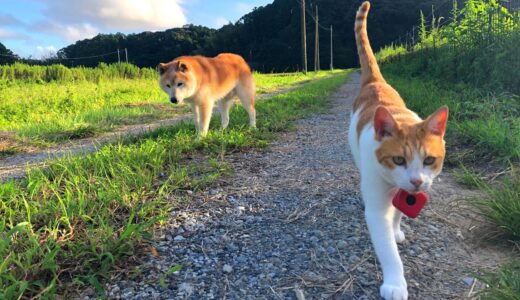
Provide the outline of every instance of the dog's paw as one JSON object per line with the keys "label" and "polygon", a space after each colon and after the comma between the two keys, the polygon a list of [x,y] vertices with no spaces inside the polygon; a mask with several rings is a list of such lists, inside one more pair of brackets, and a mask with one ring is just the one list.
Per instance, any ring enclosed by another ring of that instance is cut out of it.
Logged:
{"label": "dog's paw", "polygon": [[386,300],[407,300],[408,298],[408,293],[406,285],[397,285],[383,284],[380,289],[380,295]]}
{"label": "dog's paw", "polygon": [[403,231],[399,230],[394,232],[396,242],[399,243],[400,243],[404,242],[405,238],[405,233],[404,235]]}

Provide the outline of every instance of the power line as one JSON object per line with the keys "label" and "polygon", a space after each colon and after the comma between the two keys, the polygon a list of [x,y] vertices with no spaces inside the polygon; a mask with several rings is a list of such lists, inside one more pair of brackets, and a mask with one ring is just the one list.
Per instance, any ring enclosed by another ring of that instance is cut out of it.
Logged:
{"label": "power line", "polygon": [[[316,31],[316,37],[315,37],[317,45],[315,49],[315,69],[318,68],[319,69],[320,62],[319,61],[319,33],[318,28],[320,28],[329,32],[330,32],[330,69],[333,70],[333,27],[331,23],[329,29],[320,24],[318,19],[313,16],[315,14],[309,10],[305,4],[305,0],[295,0],[301,7],[301,16],[302,25],[301,23],[302,45],[302,63],[304,70],[305,74],[307,70],[307,64],[306,41],[306,29],[305,18],[306,12],[310,16],[317,26]],[[347,14],[350,15],[352,14],[352,10],[359,4],[353,1],[348,10]],[[317,5],[316,8],[317,11]]]}
{"label": "power line", "polygon": [[[119,48],[117,51],[100,54],[88,56],[74,57],[60,57],[50,58],[50,60],[75,60],[86,59],[103,57],[117,53],[119,56]],[[1,54],[0,55],[0,56],[5,57],[10,57],[20,59],[24,59],[17,55]],[[128,62],[128,55],[126,47],[125,50],[126,59]]]}
{"label": "power line", "polygon": [[103,54],[88,56],[79,57],[67,58],[56,58],[59,60],[75,60],[84,59],[95,58],[107,56],[109,55],[118,53],[118,51],[113,51],[115,52],[111,52]]}
{"label": "power line", "polygon": [[296,0],[297,3],[304,6],[307,13],[314,21],[314,22],[318,24],[318,26],[324,30],[329,31],[330,31],[330,29],[326,27],[325,27],[319,23],[313,15],[315,12],[310,11],[305,5],[306,4],[302,3],[302,0]]}
{"label": "power line", "polygon": [[4,57],[8,57],[17,58],[19,59],[19,56],[15,55],[4,54],[0,54],[0,56]]}
{"label": "power line", "polygon": [[319,21],[314,17],[312,12],[310,12],[307,8],[307,11],[311,17],[315,22],[316,23],[318,24],[319,28],[324,29],[322,30],[330,31],[330,29],[325,27],[319,23]]}

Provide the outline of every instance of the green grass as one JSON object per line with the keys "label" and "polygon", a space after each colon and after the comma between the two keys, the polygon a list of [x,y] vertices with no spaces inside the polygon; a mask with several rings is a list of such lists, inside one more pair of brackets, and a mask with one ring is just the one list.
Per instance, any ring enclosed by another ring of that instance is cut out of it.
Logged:
{"label": "green grass", "polygon": [[433,17],[427,21],[421,12],[421,22],[418,34],[413,45],[408,44],[406,48],[401,45],[389,45],[381,49],[377,55],[380,63],[389,62],[400,69],[401,74],[427,77],[431,79],[440,79],[453,83],[463,83],[486,89],[507,91],[520,94],[520,60],[516,59],[520,56],[520,10],[506,10],[503,1],[495,0],[473,0],[464,2],[464,6],[459,6],[461,2],[452,2],[454,6],[448,15]]}
{"label": "green grass", "polygon": [[506,93],[496,94],[487,92],[462,84],[452,84],[420,78],[399,75],[399,69],[392,66],[385,66],[384,70],[386,79],[395,87],[407,102],[408,106],[422,117],[426,117],[442,105],[448,105],[450,112],[447,134],[449,161],[457,165],[461,162],[472,164],[484,164],[491,161],[497,163],[506,164],[510,161],[520,161],[520,97]]}
{"label": "green grass", "polygon": [[513,262],[502,267],[494,273],[488,272],[480,276],[479,279],[483,282],[488,285],[487,289],[480,293],[480,299],[485,300],[520,300],[520,262]]}
{"label": "green grass", "polygon": [[[30,170],[25,180],[0,184],[0,299],[15,299],[32,297],[53,298],[57,295],[73,294],[75,289],[88,285],[98,289],[102,295],[100,282],[108,278],[114,266],[123,262],[127,265],[137,249],[151,239],[154,229],[164,221],[170,211],[188,201],[184,189],[197,190],[209,184],[224,173],[229,172],[229,167],[222,159],[226,153],[239,151],[266,146],[276,133],[290,128],[295,120],[320,112],[327,111],[328,95],[346,80],[347,72],[341,72],[328,79],[311,82],[291,91],[257,103],[258,129],[247,129],[248,118],[246,112],[238,106],[232,110],[230,128],[225,131],[211,130],[207,137],[200,141],[195,140],[196,133],[193,125],[188,123],[160,129],[139,139],[130,139],[117,144],[105,146],[98,151],[84,157],[76,156],[67,157],[53,163],[46,169]],[[214,129],[219,120],[217,116],[211,121]]]}
{"label": "green grass", "polygon": [[474,175],[468,174],[466,178],[472,178],[471,181],[485,193],[485,197],[472,200],[473,204],[477,207],[479,212],[489,221],[497,225],[503,235],[509,240],[520,241],[520,172],[514,168],[508,175],[500,181],[486,182]]}
{"label": "green grass", "polygon": [[286,88],[309,81],[330,76],[339,72],[343,72],[340,70],[333,71],[308,72],[306,76],[302,73],[280,73],[266,74],[254,73],[256,86],[257,86],[257,93],[262,94],[275,92],[278,90]]}
{"label": "green grass", "polygon": [[[60,140],[59,136],[68,132],[70,137],[81,137],[87,128],[93,133],[104,131],[119,125],[132,123],[142,118],[155,119],[169,117],[174,111],[170,107],[158,86],[156,79],[115,79],[113,80],[103,80],[97,83],[86,81],[62,83],[58,82],[42,83],[36,83],[20,81],[4,83],[4,88],[0,89],[0,131],[8,131],[15,132],[19,138],[40,139],[53,142]],[[62,139],[70,138],[67,136]]]}
{"label": "green grass", "polygon": [[[15,133],[10,144],[18,144],[36,147],[47,146],[67,140],[94,136],[106,131],[113,130],[121,125],[138,124],[171,117],[176,114],[189,112],[189,106],[176,106],[169,104],[167,97],[159,87],[155,72],[150,69],[139,69],[132,65],[110,66],[105,65],[95,69],[83,68],[68,69],[62,66],[43,67],[39,66],[30,67],[25,65],[17,64],[0,68],[0,89],[0,132],[11,132]],[[326,71],[315,74],[254,74],[258,93],[269,93],[292,86],[299,83],[332,75]]]}
{"label": "green grass", "polygon": [[454,170],[454,176],[458,183],[470,188],[474,189],[479,188],[483,181],[484,180],[481,173],[473,169],[471,169],[462,164],[458,168]]}
{"label": "green grass", "polygon": [[156,77],[156,71],[151,68],[140,68],[134,65],[126,63],[118,63],[112,64],[100,63],[97,68],[79,67],[69,68],[58,64],[47,66],[31,65],[20,63],[16,63],[9,65],[0,65],[0,81],[8,82],[19,81],[43,83],[46,82],[59,82],[63,83],[80,81],[99,82],[104,80],[125,79],[132,79],[147,78],[152,79]]}

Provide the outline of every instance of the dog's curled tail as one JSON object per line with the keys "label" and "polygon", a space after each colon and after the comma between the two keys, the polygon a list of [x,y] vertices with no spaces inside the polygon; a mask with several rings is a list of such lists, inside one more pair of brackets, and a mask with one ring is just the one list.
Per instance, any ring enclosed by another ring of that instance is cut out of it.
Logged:
{"label": "dog's curled tail", "polygon": [[361,84],[363,86],[371,82],[381,81],[385,81],[381,73],[369,41],[367,31],[367,18],[370,7],[370,3],[365,0],[359,8],[356,15],[355,28],[355,35],[358,53],[362,74]]}

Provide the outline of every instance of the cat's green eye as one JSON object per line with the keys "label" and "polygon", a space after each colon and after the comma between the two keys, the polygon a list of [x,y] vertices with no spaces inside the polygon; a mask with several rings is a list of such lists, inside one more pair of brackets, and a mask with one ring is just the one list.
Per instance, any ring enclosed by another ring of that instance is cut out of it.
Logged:
{"label": "cat's green eye", "polygon": [[429,156],[425,158],[423,162],[424,165],[427,166],[434,164],[436,160],[436,158],[431,156]]}
{"label": "cat's green eye", "polygon": [[400,156],[395,156],[391,158],[396,165],[401,166],[406,164],[406,159],[404,157]]}

